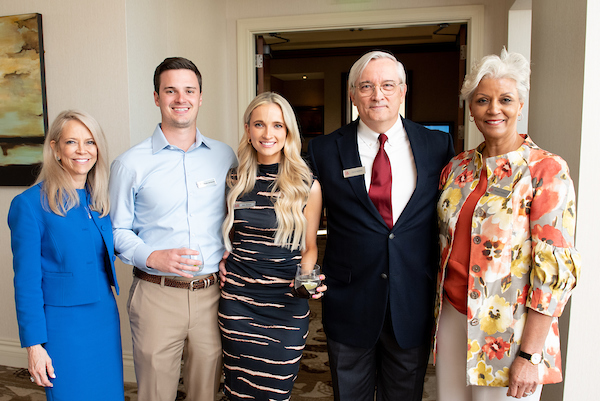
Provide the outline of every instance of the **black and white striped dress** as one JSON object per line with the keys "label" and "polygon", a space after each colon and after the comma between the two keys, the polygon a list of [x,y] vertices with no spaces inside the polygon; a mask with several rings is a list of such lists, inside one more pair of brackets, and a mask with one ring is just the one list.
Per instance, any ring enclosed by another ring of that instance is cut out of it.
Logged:
{"label": "black and white striped dress", "polygon": [[233,249],[227,261],[227,282],[223,289],[219,310],[219,323],[221,330],[224,356],[225,394],[232,400],[289,400],[297,374],[308,331],[309,309],[307,300],[292,296],[289,285],[295,274],[296,266],[301,260],[300,250],[291,251],[274,244],[274,236],[276,229],[276,218],[273,203],[270,196],[270,189],[276,178],[278,164],[270,165],[260,165],[254,190],[238,200],[242,202],[256,202],[254,206],[248,203],[235,210]]}

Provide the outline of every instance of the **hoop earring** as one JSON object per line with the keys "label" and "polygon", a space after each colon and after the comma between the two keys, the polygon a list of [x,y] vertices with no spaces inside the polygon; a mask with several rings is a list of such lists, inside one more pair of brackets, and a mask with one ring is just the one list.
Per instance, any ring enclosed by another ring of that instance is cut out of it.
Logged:
{"label": "hoop earring", "polygon": [[470,122],[474,122],[474,117],[471,115],[470,114],[469,120]]}
{"label": "hoop earring", "polygon": [[523,116],[521,115],[523,114],[519,114],[518,117],[518,121],[522,121]]}
{"label": "hoop earring", "polygon": [[250,144],[252,143],[250,138],[249,137],[247,141],[249,145]]}
{"label": "hoop earring", "polygon": [[55,157],[57,162],[60,162],[61,160],[61,159],[57,154]]}

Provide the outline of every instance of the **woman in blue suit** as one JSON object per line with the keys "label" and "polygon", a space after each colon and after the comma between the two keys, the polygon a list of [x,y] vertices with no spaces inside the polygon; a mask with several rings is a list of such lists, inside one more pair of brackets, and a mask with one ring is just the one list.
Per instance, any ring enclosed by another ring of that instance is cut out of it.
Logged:
{"label": "woman in blue suit", "polygon": [[13,199],[8,216],[8,222],[11,230],[16,308],[21,345],[27,348],[29,369],[32,382],[45,387],[48,401],[78,400],[123,400],[123,372],[119,317],[111,285],[119,292],[115,273],[113,241],[109,213],[107,147],[104,135],[98,123],[87,113],[71,110],[60,113],[52,125],[44,143],[43,162],[39,183]]}

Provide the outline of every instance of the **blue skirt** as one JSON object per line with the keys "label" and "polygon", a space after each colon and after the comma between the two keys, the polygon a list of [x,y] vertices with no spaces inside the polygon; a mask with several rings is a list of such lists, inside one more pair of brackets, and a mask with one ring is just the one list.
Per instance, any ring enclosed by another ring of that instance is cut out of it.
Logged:
{"label": "blue skirt", "polygon": [[124,401],[124,386],[119,314],[113,293],[107,279],[107,290],[98,302],[70,307],[44,306],[47,322],[48,341],[45,346],[54,366],[56,378],[50,379],[54,386],[46,389],[47,401]]}

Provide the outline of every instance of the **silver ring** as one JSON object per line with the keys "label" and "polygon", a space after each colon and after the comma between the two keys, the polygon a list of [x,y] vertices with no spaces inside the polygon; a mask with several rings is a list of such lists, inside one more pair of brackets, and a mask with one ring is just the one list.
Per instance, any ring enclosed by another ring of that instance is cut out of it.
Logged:
{"label": "silver ring", "polygon": [[528,397],[532,395],[534,393],[532,392],[527,392],[523,394],[525,395],[524,396]]}
{"label": "silver ring", "polygon": [[30,380],[32,383],[36,381],[35,380],[34,377],[30,377]]}

